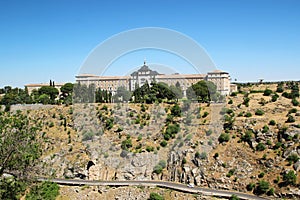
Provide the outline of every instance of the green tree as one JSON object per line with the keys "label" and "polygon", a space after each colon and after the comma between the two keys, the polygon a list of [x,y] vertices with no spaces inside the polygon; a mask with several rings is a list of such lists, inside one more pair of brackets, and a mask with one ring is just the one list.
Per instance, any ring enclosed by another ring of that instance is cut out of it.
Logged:
{"label": "green tree", "polygon": [[40,95],[46,94],[47,95],[50,97],[51,103],[55,103],[54,102],[56,98],[59,93],[58,89],[50,86],[42,86],[38,91]]}
{"label": "green tree", "polygon": [[31,125],[28,118],[20,113],[22,112],[18,112],[14,114],[6,113],[0,113],[0,133],[1,137],[0,144],[0,161],[1,159],[0,168],[0,175],[1,177],[4,171],[11,171],[15,173],[19,176],[26,174],[26,169],[39,157],[40,153],[39,144],[37,136],[37,131],[41,128]]}
{"label": "green tree", "polygon": [[208,102],[210,101],[212,96],[216,94],[216,87],[212,82],[208,81],[200,81],[188,88],[186,92],[187,94],[188,99],[196,99],[200,102]]}
{"label": "green tree", "polygon": [[131,97],[131,92],[124,87],[126,86],[122,86],[118,87],[115,95],[114,98],[116,101],[117,102],[122,101],[120,100],[125,101],[129,101]]}
{"label": "green tree", "polygon": [[59,187],[57,183],[45,182],[36,185],[31,188],[29,193],[26,195],[25,199],[28,200],[38,200],[42,199],[49,200],[55,200],[56,198],[59,194]]}

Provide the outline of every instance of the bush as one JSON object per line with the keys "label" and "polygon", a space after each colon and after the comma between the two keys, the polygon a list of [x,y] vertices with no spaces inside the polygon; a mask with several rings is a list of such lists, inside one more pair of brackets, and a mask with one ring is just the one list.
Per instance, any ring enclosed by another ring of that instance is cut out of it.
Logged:
{"label": "bush", "polygon": [[286,123],[291,123],[295,122],[295,120],[293,116],[289,114],[288,116],[288,120],[287,118]]}
{"label": "bush", "polygon": [[31,188],[29,193],[26,196],[26,200],[36,200],[40,199],[55,200],[56,198],[59,194],[59,187],[57,183],[46,182],[42,182],[44,183],[36,185],[35,186]]}
{"label": "bush", "polygon": [[298,106],[299,104],[299,102],[294,98],[293,97],[292,102],[293,106]]}
{"label": "bush", "polygon": [[297,175],[293,172],[295,171],[290,170],[289,172],[284,174],[283,176],[283,180],[286,185],[295,185],[296,183]]}
{"label": "bush", "polygon": [[267,96],[271,95],[273,91],[269,89],[268,89],[264,90],[264,91],[263,95],[266,96]]}
{"label": "bush", "polygon": [[272,100],[271,98],[272,102],[276,102],[279,97],[279,96],[276,92],[273,96],[272,94]]}
{"label": "bush", "polygon": [[264,111],[260,109],[257,109],[255,113],[255,115],[262,116],[264,113]]}
{"label": "bush", "polygon": [[229,199],[230,200],[240,200],[240,198],[236,195],[233,194]]}
{"label": "bush", "polygon": [[259,151],[264,151],[266,148],[264,144],[260,142],[261,143],[258,143],[257,147],[256,145],[256,150]]}
{"label": "bush", "polygon": [[290,163],[296,163],[299,159],[298,155],[295,153],[293,153],[287,157],[287,161]]}
{"label": "bush", "polygon": [[88,132],[84,134],[82,140],[83,141],[85,141],[92,140],[94,135],[96,135],[92,132]]}
{"label": "bush", "polygon": [[265,125],[262,130],[262,133],[265,133],[269,131],[269,127],[266,125]]}
{"label": "bush", "polygon": [[163,169],[161,165],[157,165],[153,168],[153,172],[157,174],[160,174],[161,173]]}
{"label": "bush", "polygon": [[251,117],[253,115],[249,112],[248,112],[243,116],[247,117]]}
{"label": "bush", "polygon": [[249,183],[246,187],[246,188],[248,191],[252,191],[255,187],[255,184],[253,183]]}
{"label": "bush", "polygon": [[271,188],[267,193],[267,195],[271,196],[274,195],[275,191],[274,188]]}
{"label": "bush", "polygon": [[219,137],[218,140],[220,143],[227,142],[230,140],[230,135],[226,133],[222,133]]}
{"label": "bush", "polygon": [[258,175],[259,178],[263,178],[265,174],[266,173],[262,172]]}
{"label": "bush", "polygon": [[269,189],[269,183],[266,181],[263,180],[259,181],[257,186],[256,187],[254,192],[257,194],[265,194]]}
{"label": "bush", "polygon": [[167,145],[167,144],[166,140],[164,140],[159,144],[163,147],[166,147]]}
{"label": "bush", "polygon": [[150,198],[149,196],[148,200],[164,200],[164,197],[156,193],[152,192],[151,194],[150,192]]}
{"label": "bush", "polygon": [[269,123],[269,125],[273,125],[272,126],[276,125],[276,124],[275,120],[270,120]]}
{"label": "bush", "polygon": [[231,98],[228,102],[228,104],[233,104],[233,100]]}

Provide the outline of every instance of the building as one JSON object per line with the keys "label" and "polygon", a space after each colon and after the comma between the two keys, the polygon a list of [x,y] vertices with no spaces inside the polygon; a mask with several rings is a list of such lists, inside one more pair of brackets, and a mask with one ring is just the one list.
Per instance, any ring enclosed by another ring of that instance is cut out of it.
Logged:
{"label": "building", "polygon": [[[42,83],[38,84],[26,84],[25,87],[27,87],[29,95],[30,94],[31,94],[33,90],[37,90],[42,87],[44,86],[48,86],[51,84],[47,83]],[[63,83],[55,83],[55,86],[54,87],[58,89],[60,92],[60,88],[65,84]]]}
{"label": "building", "polygon": [[100,88],[104,90],[107,90],[115,94],[118,87],[123,86],[128,90],[133,91],[137,85],[140,86],[147,82],[150,83],[154,81],[159,82],[163,82],[169,85],[174,85],[179,84],[185,96],[187,88],[201,80],[205,80],[213,82],[217,87],[217,91],[224,95],[230,95],[231,89],[235,88],[230,82],[230,76],[228,72],[217,70],[210,72],[206,74],[179,74],[177,73],[168,75],[166,74],[161,74],[156,71],[150,69],[144,61],[144,65],[140,67],[140,69],[130,74],[130,76],[99,76],[91,74],[83,74],[76,76],[76,82],[78,83],[87,85],[94,84],[96,88]]}

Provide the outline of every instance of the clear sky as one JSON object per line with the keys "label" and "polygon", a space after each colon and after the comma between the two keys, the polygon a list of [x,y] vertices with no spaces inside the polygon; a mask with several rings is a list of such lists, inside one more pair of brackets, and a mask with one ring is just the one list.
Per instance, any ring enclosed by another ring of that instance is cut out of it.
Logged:
{"label": "clear sky", "polygon": [[[256,81],[260,78],[267,80],[300,80],[300,0],[204,0],[186,1],[172,0],[114,0],[108,1],[90,0],[0,0],[0,87],[7,85],[23,87],[25,83],[36,83],[47,82],[51,79],[57,82],[74,82],[82,64],[91,51],[99,44],[114,34],[131,29],[145,27],[160,27],[176,30],[194,39],[206,50],[218,68],[229,72],[233,79],[240,81]],[[142,64],[145,57],[149,63],[158,63],[173,66],[179,71],[188,72],[186,62],[175,56],[159,51],[144,51],[130,53],[122,57],[113,64],[110,73],[117,75],[124,75],[123,67],[134,68]]]}

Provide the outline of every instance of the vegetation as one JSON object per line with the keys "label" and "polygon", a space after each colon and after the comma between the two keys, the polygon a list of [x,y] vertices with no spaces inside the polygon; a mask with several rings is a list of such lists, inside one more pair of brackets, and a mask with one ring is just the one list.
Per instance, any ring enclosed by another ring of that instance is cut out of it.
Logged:
{"label": "vegetation", "polygon": [[150,192],[150,198],[149,196],[148,200],[164,200],[163,196],[160,195],[156,193],[152,192],[151,194]]}
{"label": "vegetation", "polygon": [[27,194],[25,199],[28,200],[35,200],[44,199],[51,200],[55,200],[56,198],[59,194],[59,186],[56,184],[58,183],[44,182],[40,184],[38,184],[36,185],[31,188],[29,193]]}

